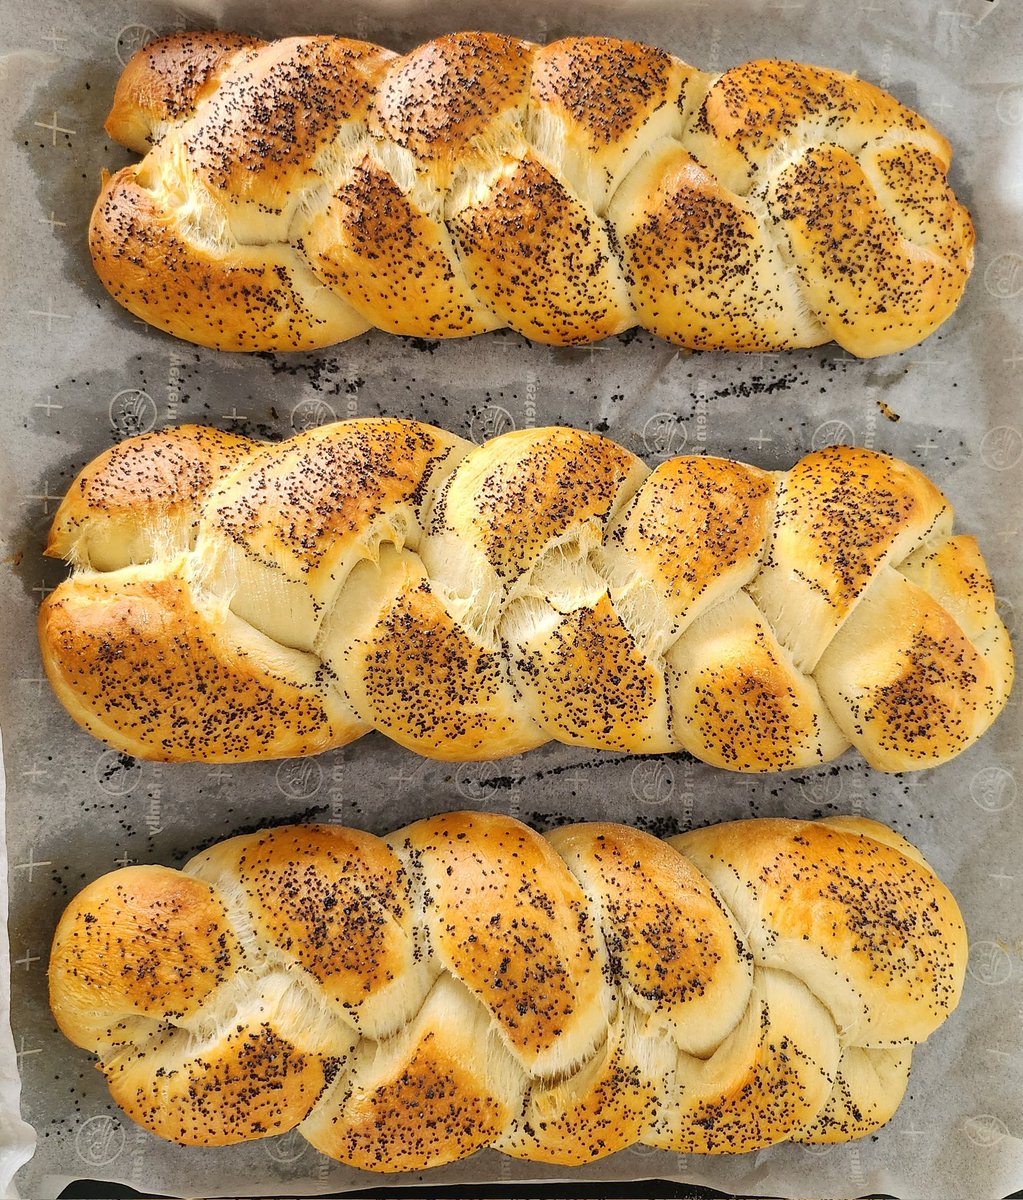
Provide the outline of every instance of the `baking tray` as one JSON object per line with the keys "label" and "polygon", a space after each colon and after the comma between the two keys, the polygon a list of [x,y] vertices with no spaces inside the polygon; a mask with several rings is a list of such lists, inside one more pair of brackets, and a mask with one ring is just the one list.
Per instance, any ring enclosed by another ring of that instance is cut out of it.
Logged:
{"label": "baking tray", "polygon": [[[652,463],[677,452],[711,452],[783,469],[813,447],[844,440],[892,452],[925,469],[954,501],[961,529],[980,536],[1011,629],[1023,597],[1019,498],[1023,489],[1023,422],[1017,406],[1023,371],[1023,192],[1023,6],[1006,0],[846,0],[699,0],[641,4],[519,2],[485,8],[459,3],[141,3],[4,2],[0,47],[6,235],[2,259],[5,392],[0,403],[0,491],[6,559],[0,712],[5,780],[9,955],[0,965],[2,998],[10,997],[10,1029],[0,1020],[0,1183],[5,1193],[53,1198],[70,1179],[87,1177],[175,1195],[300,1195],[393,1183],[446,1184],[571,1179],[578,1185],[657,1177],[752,1195],[999,1197],[1023,1185],[1023,1040],[1019,697],[980,744],[948,765],[916,775],[880,776],[851,753],[832,766],[787,775],[731,776],[681,756],[627,758],[555,745],[499,764],[446,765],[422,760],[375,735],[316,759],[223,767],[165,766],[125,759],[74,727],[43,680],[33,628],[38,601],[64,573],[40,554],[54,507],[78,468],[112,442],[149,428],[196,420],[275,439],[334,418],[382,413],[429,419],[477,441],[509,428],[563,422],[606,431]],[[89,879],[124,862],[181,862],[206,843],[275,821],[338,820],[378,831],[450,807],[496,808],[545,827],[566,819],[622,819],[661,834],[738,816],[856,811],[890,823],[918,843],[960,898],[973,940],[963,1006],[917,1055],[909,1093],[894,1121],[875,1138],[835,1147],[782,1146],[736,1159],[712,1159],[635,1149],[578,1171],[524,1164],[489,1152],[416,1178],[367,1176],[330,1162],[294,1135],[217,1151],[176,1148],[135,1127],[115,1109],[89,1057],[57,1034],[45,1000],[47,944],[64,902]],[[213,25],[262,34],[337,32],[404,49],[447,29],[483,26],[544,41],[569,33],[611,33],[653,42],[704,68],[721,69],[755,56],[784,56],[860,72],[932,118],[956,146],[953,185],[975,214],[979,236],[976,270],[959,313],[919,348],[879,360],[857,361],[834,346],[775,355],[687,354],[641,331],[580,350],[539,347],[509,332],[444,344],[373,333],[317,354],[232,356],[190,346],[146,327],[108,300],[89,265],[84,236],[101,169],[129,160],[100,128],[122,62],[155,33]]]}

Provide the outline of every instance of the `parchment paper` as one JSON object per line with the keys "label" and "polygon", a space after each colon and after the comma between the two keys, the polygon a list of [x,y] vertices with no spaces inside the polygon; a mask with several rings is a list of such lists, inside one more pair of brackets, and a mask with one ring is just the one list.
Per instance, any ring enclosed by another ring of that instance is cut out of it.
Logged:
{"label": "parchment paper", "polygon": [[[508,428],[562,422],[604,430],[652,462],[682,450],[730,455],[782,469],[811,448],[842,439],[890,451],[927,470],[957,506],[960,528],[980,536],[1011,628],[1023,598],[1021,551],[1023,208],[1023,6],[1014,0],[697,0],[639,4],[522,1],[485,7],[433,0],[418,5],[212,2],[179,7],[139,0],[4,0],[1,69],[5,245],[0,303],[7,343],[0,415],[0,493],[5,540],[3,670],[0,704],[7,792],[6,846],[9,905],[11,1031],[0,1034],[1,1182],[33,1198],[53,1197],[76,1176],[114,1180],[174,1195],[299,1195],[399,1181],[334,1165],[294,1135],[221,1150],[180,1149],[137,1128],[116,1109],[89,1057],[58,1035],[46,1004],[46,953],[61,907],[85,882],[123,862],[182,862],[201,845],[272,822],[333,819],[382,832],[425,814],[462,806],[507,810],[543,827],[568,818],[619,818],[661,833],[748,815],[860,812],[890,823],[918,843],[961,900],[973,939],[963,1006],[916,1056],[909,1096],[879,1136],[841,1147],[784,1146],[729,1160],[634,1150],[578,1171],[519,1163],[489,1152],[420,1178],[427,1182],[667,1177],[760,1196],[999,1197],[1023,1185],[1023,937],[1019,691],[992,733],[950,765],[915,775],[880,776],[851,752],[835,766],[786,776],[729,776],[680,756],[632,759],[554,746],[499,764],[452,766],[427,762],[374,735],[320,759],[230,767],[169,767],[126,760],[76,729],[42,679],[34,630],[36,604],[63,572],[40,557],[46,527],[73,473],[115,439],[165,424],[200,420],[276,439],[331,418],[378,412],[424,418],[478,440]],[[484,26],[545,41],[567,33],[612,33],[654,42],[707,69],[774,54],[853,70],[879,83],[936,121],[957,147],[953,184],[972,209],[980,232],[976,270],[960,313],[920,348],[878,361],[855,361],[835,347],[776,355],[685,354],[642,332],[578,351],[542,348],[507,332],[443,345],[373,333],[323,353],[234,357],[193,347],[145,327],[107,299],[88,262],[84,233],[102,169],[128,160],[100,128],[122,62],[156,32],[214,25],[260,33],[339,32],[402,49],[448,29]]]}

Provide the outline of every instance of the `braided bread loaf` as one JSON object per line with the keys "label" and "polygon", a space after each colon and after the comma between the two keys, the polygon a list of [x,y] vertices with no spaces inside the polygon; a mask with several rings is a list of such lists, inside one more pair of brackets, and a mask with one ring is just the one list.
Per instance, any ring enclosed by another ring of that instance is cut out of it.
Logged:
{"label": "braided bread loaf", "polygon": [[945,761],[975,740],[998,714],[1011,686],[1014,659],[985,565],[973,538],[951,535],[953,509],[920,471],[879,453],[840,445],[812,453],[784,474],[705,456],[671,458],[652,472],[633,454],[599,434],[558,427],[509,432],[478,447],[422,422],[379,418],[327,424],[275,446],[201,427],[174,428],[122,442],[98,458],[76,479],[56,514],[48,550],[81,568],[44,601],[40,624],[44,663],[59,696],[84,727],[136,757],[222,761],[308,754],[346,743],[374,727],[419,753],[458,761],[514,755],[552,739],[615,751],[662,752],[682,749],[733,771],[777,771],[831,760],[853,744],[880,770],[909,770]]}
{"label": "braided bread loaf", "polygon": [[955,1009],[963,985],[967,948],[962,917],[952,896],[910,844],[885,826],[855,816],[820,821],[752,820],[701,829],[663,842],[622,825],[588,824],[560,828],[545,839],[510,817],[456,812],[419,822],[384,839],[335,825],[292,826],[234,838],[198,855],[179,872],[153,865],[124,868],[91,883],[59,921],[50,964],[51,1005],[65,1035],[98,1055],[115,1100],[132,1118],[165,1138],[191,1145],[223,1145],[298,1129],[323,1153],[369,1170],[416,1170],[450,1161],[489,1145],[518,1157],[578,1165],[638,1142],[684,1152],[734,1154],[782,1141],[837,1142],[866,1135],[891,1118],[906,1088],[912,1050]]}
{"label": "braided bread loaf", "polygon": [[106,129],[145,158],[106,179],[93,215],[89,242],[99,277],[117,301],[150,323],[192,341],[226,350],[299,349],[330,345],[376,326],[392,332],[444,339],[505,327],[550,344],[587,343],[638,325],[689,348],[769,351],[834,341],[865,358],[904,349],[929,335],[956,308],[972,266],[974,235],[970,219],[945,182],[951,147],[931,125],[877,87],[836,71],[781,61],[750,62],[716,78],[654,48],[610,38],[568,38],[544,47],[489,33],[453,33],[400,56],[370,44],[334,37],[291,38],[269,44],[231,34],[193,33],[161,39],[136,54],[121,78]]}

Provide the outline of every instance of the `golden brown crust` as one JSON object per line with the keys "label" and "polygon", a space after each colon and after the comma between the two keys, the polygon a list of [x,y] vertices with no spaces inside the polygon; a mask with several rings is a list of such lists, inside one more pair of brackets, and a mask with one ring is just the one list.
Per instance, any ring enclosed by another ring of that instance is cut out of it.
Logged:
{"label": "golden brown crust", "polygon": [[[502,578],[514,584],[550,544],[572,537],[590,525],[605,525],[646,472],[637,456],[605,437],[565,427],[514,430],[481,446],[460,464],[438,507],[437,521],[456,528],[470,527],[474,545]],[[521,520],[523,510],[531,512],[528,523]]]}
{"label": "golden brown crust", "polygon": [[779,147],[818,141],[857,150],[880,136],[882,128],[889,137],[930,149],[947,168],[952,154],[948,143],[931,124],[872,83],[835,70],[784,60],[755,60],[729,70],[716,81],[706,94],[692,131],[694,153],[715,170],[725,185],[742,194],[752,190],[763,182],[764,173]]}
{"label": "golden brown crust", "polygon": [[[421,754],[459,762],[517,755],[550,739],[614,751],[656,753],[682,749],[730,770],[775,772],[830,761],[852,744],[880,770],[918,769],[948,760],[982,735],[1004,706],[1013,680],[1013,653],[986,567],[973,538],[953,536],[949,501],[921,472],[882,453],[845,446],[826,447],[778,474],[702,455],[668,460],[651,473],[635,455],[598,434],[559,427],[513,431],[478,446],[417,421],[362,418],[315,428],[280,445],[251,444],[186,428],[125,443],[85,469],[55,518],[54,540],[80,569],[43,607],[40,629],[44,657],[61,699],[80,723],[134,755],[213,761],[315,752],[375,728]],[[203,732],[209,694],[237,708],[237,734]],[[176,732],[158,715],[174,710]]]}
{"label": "golden brown crust", "polygon": [[864,156],[861,166],[883,202],[889,215],[909,242],[930,249],[967,277],[972,267],[975,236],[968,215],[958,203],[947,182],[947,160],[939,159],[931,150],[913,145],[881,148]]}
{"label": "golden brown crust", "polygon": [[401,148],[409,151],[432,166],[444,164],[450,171],[461,154],[470,153],[512,114],[525,106],[531,60],[536,48],[522,40],[485,32],[448,34],[420,46],[392,65],[381,86],[375,114],[382,132]]}
{"label": "golden brown crust", "polygon": [[[332,1137],[312,1138],[314,1146],[323,1153],[364,1170],[417,1171],[466,1157],[489,1145],[501,1129],[506,1116],[492,1095],[482,1089],[475,1076],[464,1068],[456,1049],[459,1031],[446,1023],[426,1033],[392,1079],[373,1079],[371,1086],[363,1085],[354,1104],[344,1110],[342,1128]],[[405,1140],[411,1113],[422,1126],[414,1147],[408,1147]]]}
{"label": "golden brown crust", "polygon": [[[365,557],[371,555],[366,532],[383,519],[396,522],[400,513],[409,522],[422,506],[434,476],[461,458],[471,445],[451,434],[420,422],[387,417],[321,426],[297,435],[281,445],[260,444],[247,463],[212,493],[206,528],[243,547],[256,558],[282,567],[290,576],[314,576],[334,570],[338,561],[355,548]],[[398,540],[396,532],[383,540]],[[411,527],[407,536],[416,541]]]}
{"label": "golden brown crust", "polygon": [[642,1141],[658,1102],[655,1075],[639,1059],[649,1040],[641,1034],[642,1021],[634,1007],[622,1006],[609,1026],[607,1039],[584,1069],[547,1087],[532,1088],[522,1118],[508,1123],[492,1141],[495,1148],[519,1159],[577,1166],[595,1161]]}
{"label": "golden brown crust", "polygon": [[141,51],[124,72],[109,125],[112,134],[147,156],[106,187],[94,213],[90,241],[100,277],[113,296],[135,314],[181,337],[224,349],[304,349],[354,337],[370,322],[395,333],[456,338],[505,325],[537,340],[558,345],[586,343],[639,325],[688,348],[770,351],[837,340],[856,355],[871,356],[909,347],[933,331],[957,305],[971,268],[974,235],[968,214],[948,188],[949,144],[926,121],[874,86],[837,71],[780,61],[747,62],[716,79],[653,47],[609,37],[570,37],[543,47],[489,32],[447,34],[399,56],[371,44],[335,37],[290,38],[268,44],[229,35],[175,35]]}
{"label": "golden brown crust", "polygon": [[48,596],[39,613],[44,666],[58,696],[89,731],[134,755],[165,761],[238,761],[258,757],[279,758],[322,751],[358,737],[365,729],[344,704],[316,661],[272,644],[230,613],[207,610],[172,563],[169,572],[130,569],[94,579],[84,576],[67,581]]}
{"label": "golden brown crust", "polygon": [[[957,1004],[964,984],[966,929],[953,897],[922,862],[871,836],[818,822],[766,819],[754,823],[736,822],[705,828],[671,839],[671,844],[693,861],[719,891],[749,939],[754,956],[801,979],[818,995],[850,1040],[859,1045],[892,1046],[925,1039]],[[919,904],[925,890],[929,901]]]}
{"label": "golden brown crust", "polygon": [[668,340],[693,349],[775,350],[797,345],[816,345],[828,337],[805,313],[806,304],[790,278],[776,246],[762,235],[762,217],[750,200],[729,190],[683,147],[670,142],[633,173],[614,198],[610,212],[618,232],[637,316],[643,325]]}
{"label": "golden brown crust", "polygon": [[814,1118],[827,1101],[840,1055],[840,1037],[829,1014],[807,987],[783,972],[763,968],[756,973],[752,998],[742,1022],[709,1060],[680,1059],[676,1073],[677,1109],[669,1109],[650,1141],[655,1145],[681,1153],[719,1154],[752,1152],[785,1140]]}
{"label": "golden brown crust", "polygon": [[313,214],[301,241],[313,271],[329,286],[342,294],[371,323],[390,332],[423,337],[452,337],[474,334],[498,327],[500,323],[481,303],[458,263],[449,229],[400,188],[385,168],[368,156],[345,176],[323,211]]}
{"label": "golden brown crust", "polygon": [[[1002,704],[1013,679],[1004,641],[985,656],[985,645],[975,645],[943,605],[894,571],[882,574],[821,657],[816,674],[830,709],[851,740],[871,742],[871,762],[883,770],[898,771],[946,761],[975,740],[978,728],[986,727],[995,708]],[[897,620],[901,636],[897,644],[879,635],[879,631]]]}
{"label": "golden brown crust", "polygon": [[424,914],[434,955],[486,1005],[501,1036],[530,1074],[557,1075],[575,1068],[604,1037],[607,999],[603,975],[604,957],[594,929],[585,919],[585,900],[577,881],[567,872],[548,842],[517,820],[495,814],[453,813],[417,822],[391,838],[394,848],[408,858],[421,876],[423,895],[431,898]]}
{"label": "golden brown crust", "polygon": [[538,724],[553,739],[602,749],[642,753],[667,753],[675,745],[669,727],[669,709],[663,672],[642,653],[616,613],[608,597],[604,596],[594,606],[577,608],[532,638],[520,638],[513,670]]}
{"label": "golden brown crust", "polygon": [[369,1171],[419,1171],[492,1146],[523,1158],[579,1166],[637,1142],[685,1153],[742,1153],[786,1140],[841,1141],[871,1133],[892,1114],[905,1088],[911,1049],[944,1021],[959,1000],[967,954],[961,915],[952,897],[905,839],[872,821],[748,821],[694,831],[668,842],[609,823],[564,827],[545,839],[509,816],[452,812],[398,830],[385,840],[336,826],[287,827],[240,836],[206,850],[179,872],[152,866],[131,867],[96,880],[71,902],[58,927],[49,967],[54,1011],[66,1036],[97,1053],[115,1099],[133,1119],[178,1144],[228,1145],[298,1128],[321,1152]]}
{"label": "golden brown crust", "polygon": [[530,155],[505,163],[486,200],[461,209],[451,223],[463,266],[501,324],[511,326],[532,339],[556,345],[584,344],[621,332],[634,323],[632,306],[605,227],[540,161]]}
{"label": "golden brown crust", "polygon": [[322,643],[324,659],[344,686],[348,701],[361,718],[402,745],[440,760],[469,761],[506,757],[542,744],[547,738],[530,717],[512,681],[506,657],[498,645],[488,644],[452,619],[414,555],[395,553],[388,548],[381,555],[377,567],[367,563],[353,574],[339,618],[328,623]]}
{"label": "golden brown crust", "polygon": [[935,545],[923,546],[905,559],[899,566],[899,572],[938,600],[954,617],[968,637],[981,638],[996,614],[996,597],[993,584],[976,539],[968,536],[955,536]]}
{"label": "golden brown crust", "polygon": [[327,1103],[318,1106],[302,1125],[302,1133],[324,1154],[365,1170],[386,1171],[420,1170],[463,1158],[491,1144],[513,1118],[525,1078],[490,1032],[490,1013],[449,975],[442,976],[409,1026],[386,1045],[373,1044],[356,1056],[350,1076]]}
{"label": "golden brown crust", "polygon": [[[648,1034],[666,1029],[681,1050],[699,1056],[706,1055],[737,1023],[748,1004],[753,970],[741,933],[707,879],[666,842],[635,829],[609,823],[587,823],[553,830],[547,838],[579,881],[594,910],[594,923],[603,929],[614,967],[632,1004],[644,1014]],[[684,1010],[689,1020],[678,1019]],[[642,862],[642,874],[634,867]]]}
{"label": "golden brown crust", "polygon": [[329,825],[267,832],[263,837],[247,839],[238,849],[237,873],[261,936],[312,976],[329,999],[340,1006],[356,1007],[409,967],[412,956],[412,934],[407,879],[397,859],[379,838]]}
{"label": "golden brown crust", "polygon": [[[850,352],[865,358],[896,352],[911,344],[922,311],[931,314],[935,325],[941,324],[957,307],[972,265],[973,228],[959,212],[952,256],[944,254],[927,239],[923,245],[905,238],[856,158],[838,146],[822,146],[806,151],[801,158],[784,168],[773,183],[767,206],[785,237],[806,298],[828,335]],[[922,186],[912,194],[927,193]]]}
{"label": "golden brown crust", "polygon": [[225,247],[194,236],[170,204],[164,203],[138,179],[146,164],[124,168],[106,180],[94,210],[89,234],[94,265],[105,287],[130,310],[152,324],[185,339],[223,350],[307,349],[345,339],[365,330],[368,325],[344,300],[323,287],[295,251],[287,245]]}
{"label": "golden brown crust", "polygon": [[764,569],[752,584],[751,593],[803,670],[813,670],[824,648],[847,619],[883,566],[907,557],[926,540],[950,531],[953,512],[941,491],[917,469],[887,455],[849,446],[830,446],[805,456],[782,480],[771,537],[766,548]]}
{"label": "golden brown crust", "polygon": [[560,119],[582,143],[581,149],[593,155],[622,144],[630,134],[636,133],[662,106],[671,103],[682,109],[684,84],[679,76],[692,71],[668,53],[636,42],[602,37],[567,37],[538,50],[530,82],[532,102]]}
{"label": "golden brown crust", "polygon": [[363,125],[369,120],[376,88],[393,54],[371,44],[335,37],[283,38],[257,52],[240,55],[204,109],[203,117],[181,141],[196,180],[233,206],[255,205],[264,216],[291,212],[302,188],[319,176],[315,166],[318,156],[334,142],[342,126],[348,123]]}
{"label": "golden brown crust", "polygon": [[173,1013],[180,1020],[196,1014],[213,992],[224,985],[241,966],[244,955],[222,900],[210,886],[163,867],[133,867],[89,885],[64,914],[55,933],[50,981],[51,1008],[60,1027],[87,1033],[97,1045],[117,1046],[126,1034],[117,1024],[135,1015],[157,1020]]}
{"label": "golden brown crust", "polygon": [[200,101],[218,86],[224,70],[242,50],[258,48],[267,45],[262,40],[244,35],[214,31],[196,31],[169,35],[152,42],[132,57],[120,76],[105,129],[113,139],[141,154],[146,152],[160,127],[190,118]]}
{"label": "golden brown crust", "polygon": [[742,590],[692,624],[668,653],[669,685],[677,740],[698,758],[735,771],[773,771],[795,769],[834,759],[849,745],[824,702],[815,681],[798,670],[759,609]]}
{"label": "golden brown crust", "polygon": [[121,442],[91,461],[78,475],[60,503],[44,553],[103,571],[150,560],[158,554],[191,549],[197,525],[197,506],[203,503],[214,484],[246,458],[256,446],[251,439],[209,427],[185,425],[145,434]]}
{"label": "golden brown crust", "polygon": [[[637,575],[652,581],[671,617],[691,624],[726,591],[749,582],[758,567],[775,500],[775,482],[770,474],[746,464],[704,455],[667,459],[652,472],[609,532],[606,548],[617,585],[611,592],[616,604],[626,603],[629,586]],[[684,555],[677,552],[680,542],[688,547]]]}
{"label": "golden brown crust", "polygon": [[[131,1119],[185,1146],[222,1146],[288,1132],[304,1118],[323,1090],[327,1078],[325,1062],[319,1056],[305,1054],[275,1030],[270,1019],[276,1014],[260,1012],[249,1020],[240,1019],[213,1044],[204,1045],[198,1053],[183,1046],[175,1056],[159,1043],[144,1052],[111,1060],[106,1067],[111,1095]],[[164,1064],[163,1074],[155,1075],[150,1060],[152,1053],[160,1054]]]}
{"label": "golden brown crust", "polygon": [[695,106],[711,78],[656,48],[614,38],[570,36],[539,49],[533,62],[527,130],[535,154],[598,216],[606,216],[609,202],[641,157],[660,139],[681,138]]}

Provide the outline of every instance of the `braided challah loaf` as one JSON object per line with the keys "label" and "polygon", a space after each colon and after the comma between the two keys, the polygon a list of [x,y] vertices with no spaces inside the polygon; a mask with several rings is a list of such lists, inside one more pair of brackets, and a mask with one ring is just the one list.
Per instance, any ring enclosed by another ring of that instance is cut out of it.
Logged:
{"label": "braided challah loaf", "polygon": [[557,427],[510,432],[479,446],[417,421],[371,417],[322,426],[276,446],[202,427],[178,427],[122,442],[93,461],[73,483],[55,518],[48,550],[80,568],[44,601],[40,626],[44,663],[59,696],[84,727],[135,757],[225,761],[309,754],[346,743],[374,727],[421,754],[460,761],[514,755],[552,739],[610,750],[647,753],[680,750],[736,771],[777,771],[831,760],[853,744],[880,770],[907,770],[942,763],[975,740],[999,713],[1012,683],[1013,655],[983,559],[972,537],[952,536],[953,509],[920,471],[880,453],[840,445],[815,452],[784,474],[704,456],[669,459],[652,472],[626,449],[598,434]]}
{"label": "braided challah loaf", "polygon": [[98,275],[116,300],[147,321],[188,340],[228,350],[299,349],[330,345],[372,327],[436,339],[507,327],[552,344],[586,343],[639,325],[688,348],[770,351],[834,341],[865,358],[905,349],[934,331],[957,306],[972,266],[974,236],[970,218],[946,184],[950,145],[930,124],[875,86],[836,71],[776,60],[753,62],[714,77],[654,48],[610,38],[568,38],[544,47],[489,33],[452,33],[400,57],[375,45],[334,37],[303,37],[267,43],[226,33],[193,33],[163,38],[136,54],[120,80],[107,128],[112,137],[146,156],[106,180],[93,215],[90,242]]}
{"label": "braided challah loaf", "polygon": [[783,1141],[834,1142],[865,1136],[891,1118],[906,1088],[912,1048],[938,1027],[959,1002],[966,962],[966,933],[955,900],[912,845],[885,826],[854,816],[816,822],[763,819],[713,826],[664,841],[620,825],[565,826],[544,838],[510,817],[458,812],[419,822],[385,838],[330,825],[291,826],[233,838],[195,857],[181,872],[153,865],[124,868],[93,882],[69,905],[58,926],[50,963],[51,1005],[62,1031],[98,1056],[116,1102],[136,1121],[177,1143],[217,1146],[299,1129],[321,1152],[366,1169],[418,1171],[493,1146],[513,1156],[569,1164],[588,1162],[638,1142],[682,1152],[734,1154]]}

